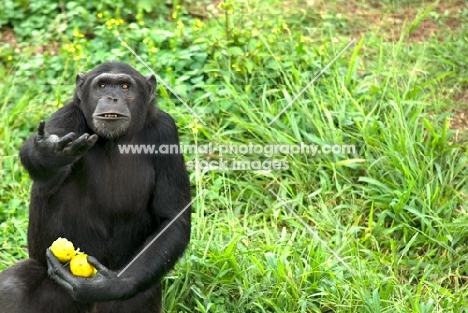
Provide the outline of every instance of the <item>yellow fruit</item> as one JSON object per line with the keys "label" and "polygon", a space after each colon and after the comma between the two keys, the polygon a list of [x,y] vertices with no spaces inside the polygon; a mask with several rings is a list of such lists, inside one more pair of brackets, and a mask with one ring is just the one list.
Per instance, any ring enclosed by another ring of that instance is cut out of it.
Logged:
{"label": "yellow fruit", "polygon": [[87,254],[76,254],[78,255],[74,256],[70,263],[70,269],[73,275],[83,277],[91,277],[95,275],[97,271],[92,265],[88,263],[87,258]]}
{"label": "yellow fruit", "polygon": [[58,239],[53,242],[50,248],[50,249],[60,262],[64,263],[69,261],[74,257],[76,253],[74,248],[73,243],[64,238],[59,237]]}

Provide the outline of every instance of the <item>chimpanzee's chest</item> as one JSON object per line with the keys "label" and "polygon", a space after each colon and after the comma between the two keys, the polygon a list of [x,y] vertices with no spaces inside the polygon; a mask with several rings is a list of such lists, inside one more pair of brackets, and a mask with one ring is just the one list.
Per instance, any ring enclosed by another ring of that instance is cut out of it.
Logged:
{"label": "chimpanzee's chest", "polygon": [[150,159],[143,156],[109,156],[105,154],[94,153],[92,148],[82,159],[75,163],[56,193],[44,197],[43,193],[36,187],[33,191],[35,195],[32,200],[31,205],[29,232],[30,239],[41,235],[45,240],[38,243],[29,240],[30,252],[33,257],[43,260],[43,252],[57,237],[64,237],[72,241],[84,251],[105,261],[108,265],[121,263],[125,261],[116,259],[120,250],[129,251],[138,247],[155,228],[154,211],[152,205],[156,175],[155,168]]}
{"label": "chimpanzee's chest", "polygon": [[125,213],[147,207],[148,202],[152,196],[154,191],[155,171],[154,166],[149,158],[143,155],[123,155],[118,153],[118,151],[113,151],[110,155],[91,149],[85,157],[81,160],[79,165],[73,170],[71,180],[77,182],[77,186],[84,199],[89,202],[83,204],[93,206],[98,205],[100,208],[108,210],[115,214],[120,212]]}

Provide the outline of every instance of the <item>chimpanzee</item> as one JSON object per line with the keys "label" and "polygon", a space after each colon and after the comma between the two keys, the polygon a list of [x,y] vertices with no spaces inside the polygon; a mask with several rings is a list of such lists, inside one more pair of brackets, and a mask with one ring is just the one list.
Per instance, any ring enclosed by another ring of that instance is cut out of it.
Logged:
{"label": "chimpanzee", "polygon": [[[29,259],[23,260],[0,273],[0,313],[99,313],[162,312],[161,279],[174,265],[189,243],[191,227],[190,185],[182,153],[156,153],[160,145],[179,145],[178,133],[173,119],[155,106],[156,80],[153,75],[144,76],[127,64],[116,62],[105,62],[87,74],[77,74],[73,100],[55,112],[47,123],[41,122],[36,133],[21,148],[20,159],[33,181],[30,205],[28,236]],[[67,238],[88,255],[88,261],[97,268],[97,274],[91,278],[74,277],[55,257],[48,248],[59,237]],[[152,154],[124,153],[118,148],[122,145],[154,145],[156,152]],[[157,240],[150,244],[158,234]]]}

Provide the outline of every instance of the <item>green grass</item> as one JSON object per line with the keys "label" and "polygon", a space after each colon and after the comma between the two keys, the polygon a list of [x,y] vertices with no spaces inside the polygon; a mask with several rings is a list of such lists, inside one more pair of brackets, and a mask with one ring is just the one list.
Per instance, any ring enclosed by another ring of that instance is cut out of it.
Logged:
{"label": "green grass", "polygon": [[[61,7],[62,16],[42,11],[45,22],[36,27],[33,22],[39,13],[34,7],[18,7],[0,15],[4,35],[9,23],[15,27],[16,44],[1,43],[0,50],[0,269],[27,257],[26,235],[30,180],[18,161],[18,152],[22,142],[34,132],[39,120],[46,118],[71,96],[77,71],[86,71],[105,60],[115,58],[130,63],[146,74],[147,70],[116,38],[115,30],[207,123],[195,125],[193,115],[160,82],[158,105],[176,119],[182,143],[249,144],[346,144],[356,146],[355,153],[306,155],[300,154],[267,156],[230,154],[221,157],[231,161],[277,160],[289,164],[288,170],[212,171],[190,171],[194,197],[203,189],[205,194],[194,204],[192,244],[181,261],[165,280],[165,312],[468,312],[468,260],[467,155],[466,142],[456,140],[448,119],[453,108],[466,108],[467,104],[456,100],[455,95],[466,92],[468,85],[467,36],[468,15],[461,2],[417,6],[384,0],[377,11],[383,13],[415,10],[415,17],[395,26],[396,38],[367,20],[363,31],[363,15],[346,14],[355,6],[363,10],[375,9],[375,2],[341,1],[329,5],[328,15],[319,15],[319,7],[294,0],[287,3],[271,0],[265,3],[229,2],[217,7],[205,6],[212,13],[202,20],[198,17],[205,7],[198,2],[173,3],[146,8],[141,0],[139,10],[119,3],[79,2]],[[270,126],[272,119],[355,37],[357,41]],[[436,35],[421,36],[422,18],[440,27]],[[216,160],[221,156],[215,155],[185,155],[187,161]],[[309,228],[288,211],[284,203],[296,212]],[[454,19],[461,21],[458,27],[444,27]],[[89,14],[75,16],[84,6]],[[342,19],[333,13],[345,12]]]}

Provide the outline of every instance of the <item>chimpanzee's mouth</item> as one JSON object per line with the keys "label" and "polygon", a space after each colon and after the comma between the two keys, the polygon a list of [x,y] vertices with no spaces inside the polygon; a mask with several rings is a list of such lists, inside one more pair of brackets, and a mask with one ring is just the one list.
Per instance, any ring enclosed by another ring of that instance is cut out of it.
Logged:
{"label": "chimpanzee's mouth", "polygon": [[108,112],[102,112],[104,113],[94,114],[93,113],[93,117],[99,119],[109,120],[124,119],[128,119],[129,117],[128,115],[120,114],[122,113]]}

